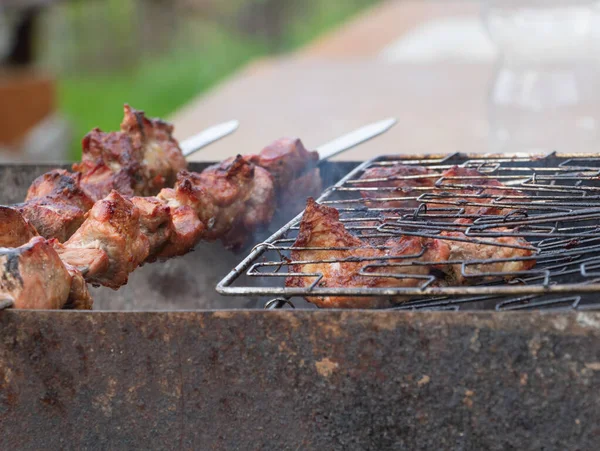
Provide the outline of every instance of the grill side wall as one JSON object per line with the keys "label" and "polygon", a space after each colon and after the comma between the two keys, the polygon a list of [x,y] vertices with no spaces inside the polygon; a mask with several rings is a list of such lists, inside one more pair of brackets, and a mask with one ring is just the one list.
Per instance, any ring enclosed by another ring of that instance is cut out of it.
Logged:
{"label": "grill side wall", "polygon": [[99,312],[49,312],[7,311],[0,313],[0,423],[7,434],[0,435],[0,449],[124,448],[181,449],[387,449],[393,447],[411,449],[594,449],[600,434],[600,313],[482,313],[341,311]]}

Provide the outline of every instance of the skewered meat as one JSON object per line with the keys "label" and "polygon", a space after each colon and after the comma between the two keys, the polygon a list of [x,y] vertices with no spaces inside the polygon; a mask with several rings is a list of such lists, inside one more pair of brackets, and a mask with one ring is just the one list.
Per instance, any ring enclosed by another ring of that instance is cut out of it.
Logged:
{"label": "skewered meat", "polygon": [[272,176],[276,190],[280,192],[288,188],[298,177],[315,168],[319,158],[317,151],[307,151],[300,139],[294,138],[280,138],[266,147],[258,155],[251,155],[247,157],[249,161],[267,170]]}
{"label": "skewered meat", "polygon": [[4,269],[0,282],[0,296],[11,298],[14,302],[14,308],[35,309],[57,309],[69,305],[81,307],[91,307],[91,299],[85,283],[81,283],[80,275],[76,269],[72,268],[67,269],[50,243],[41,237],[34,237],[28,243],[16,248],[0,248],[0,264]]}
{"label": "skewered meat", "polygon": [[174,226],[172,221],[170,208],[156,197],[133,197],[129,199],[140,212],[140,230],[145,235],[148,240],[149,246],[149,255],[146,261],[150,262],[155,260],[158,254],[169,240],[174,232]]}
{"label": "skewered meat", "polygon": [[[490,262],[467,264],[464,269],[467,276],[463,275],[462,264],[451,265],[448,271],[449,281],[452,285],[463,285],[477,280],[476,276],[488,273],[502,273],[504,279],[509,280],[517,277],[516,273],[528,270],[534,267],[536,263],[532,257],[534,252],[528,242],[524,238],[510,236],[494,237],[482,237],[476,239],[498,244],[483,244],[474,242],[473,238],[469,238],[461,232],[455,232],[443,231],[440,238],[451,237],[467,241],[449,240],[444,240],[450,248],[449,260],[457,260],[471,262],[486,260]],[[470,224],[468,219],[460,219],[455,222],[461,224]],[[502,231],[509,232],[508,229],[503,228],[495,231]],[[519,246],[520,248],[502,246],[502,245]]]}
{"label": "skewered meat", "polygon": [[154,195],[166,186],[171,186],[175,183],[177,172],[187,169],[187,162],[177,142],[172,135],[174,126],[158,118],[150,119],[145,116],[143,111],[138,111],[125,104],[125,115],[121,127],[122,132],[130,136],[134,146],[142,148],[141,173],[142,182],[140,187],[136,187],[136,193],[143,195]]}
{"label": "skewered meat", "polygon": [[267,170],[272,176],[279,206],[287,211],[301,211],[307,197],[317,197],[323,190],[321,175],[317,165],[319,158],[318,151],[308,151],[299,138],[280,138],[269,145],[255,155],[245,157],[251,162]]}
{"label": "skewered meat", "polygon": [[48,238],[55,238],[62,242],[66,241],[84,221],[85,213],[93,206],[93,201],[80,186],[81,174],[74,174],[64,170],[56,169],[45,174],[35,179],[28,191],[25,202],[15,206],[26,219],[34,226],[41,236]]}
{"label": "skewered meat", "polygon": [[201,173],[189,173],[183,170],[178,176],[175,191],[165,190],[157,197],[173,202],[169,199],[177,198],[175,205],[188,205],[193,208],[201,222],[207,226],[203,238],[209,240],[222,239],[225,245],[232,248],[239,247],[252,232],[271,221],[275,208],[275,194],[272,177],[266,170],[251,163],[241,155],[207,168]]}
{"label": "skewered meat", "polygon": [[143,112],[124,105],[124,118],[119,132],[103,132],[96,128],[85,136],[82,143],[83,151],[81,163],[72,165],[74,170],[83,174],[82,182],[87,192],[96,200],[105,198],[113,189],[124,195],[155,195],[164,187],[173,183],[177,172],[187,167],[186,161],[176,141],[172,136],[173,126],[158,119],[147,119]]}
{"label": "skewered meat", "polygon": [[[286,287],[307,287],[316,282],[316,286],[333,288],[356,287],[384,288],[389,287],[413,287],[422,285],[429,279],[430,265],[412,264],[418,262],[444,262],[450,253],[448,247],[442,241],[406,236],[389,240],[385,250],[370,245],[349,233],[339,219],[339,214],[336,209],[318,204],[309,197],[300,226],[300,230],[290,257],[295,262],[289,266],[292,273],[321,274],[322,278],[303,276],[289,276],[286,281]],[[320,307],[341,308],[372,308],[383,307],[405,300],[401,297],[393,300],[382,297],[311,296],[306,299]],[[327,246],[328,250],[306,250],[296,249],[305,247],[318,248]],[[368,265],[386,265],[379,268]],[[312,261],[305,264],[300,261]]]}
{"label": "skewered meat", "polygon": [[[97,202],[89,212],[86,220],[74,235],[59,248],[61,257],[68,263],[82,270],[88,282],[106,286],[116,289],[127,282],[129,274],[143,262],[148,257],[150,250],[148,239],[140,229],[140,210],[131,202],[114,191],[103,200]],[[84,254],[83,250],[88,250],[89,261],[83,261],[80,257],[75,258],[74,253],[78,251],[80,256]],[[108,262],[103,259],[101,251],[105,254]]]}
{"label": "skewered meat", "polygon": [[80,270],[73,266],[63,262],[63,263],[71,278],[71,282],[69,294],[67,301],[62,308],[66,309],[83,310],[91,310],[93,305],[93,300],[89,292],[86,280]]}
{"label": "skewered meat", "polygon": [[[415,199],[426,192],[431,192],[435,186],[435,182],[439,178],[439,174],[434,171],[422,166],[396,164],[389,166],[378,166],[367,169],[360,178],[363,182],[355,184],[357,187],[378,189],[361,191],[361,196],[367,200],[366,205],[372,208],[413,208],[418,206],[420,202]],[[380,188],[392,188],[395,190],[384,190]]]}
{"label": "skewered meat", "polygon": [[0,247],[5,247],[9,248],[21,246],[26,243],[32,238],[38,235],[38,234],[34,227],[26,220],[24,218],[18,210],[8,207],[0,206]]}

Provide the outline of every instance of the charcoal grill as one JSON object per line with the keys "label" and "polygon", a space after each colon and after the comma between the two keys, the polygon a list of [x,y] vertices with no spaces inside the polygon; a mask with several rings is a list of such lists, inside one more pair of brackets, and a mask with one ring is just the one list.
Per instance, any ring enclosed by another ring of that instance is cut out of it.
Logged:
{"label": "charcoal grill", "polygon": [[[289,297],[314,295],[412,297],[396,309],[491,309],[502,310],[543,308],[600,309],[600,187],[600,156],[552,153],[541,155],[468,155],[459,153],[424,157],[401,155],[380,157],[360,165],[321,196],[318,202],[337,208],[347,229],[359,234],[366,241],[404,235],[439,238],[442,232],[462,232],[461,237],[447,237],[443,239],[472,242],[485,246],[522,248],[533,251],[533,256],[507,259],[455,260],[446,263],[461,266],[462,276],[475,282],[469,286],[440,286],[441,276],[423,276],[418,287],[374,288],[319,287],[322,274],[291,273],[288,268],[295,264],[322,263],[333,265],[342,260],[293,261],[290,256],[291,249],[307,250],[293,247],[301,215],[291,221],[254,249],[218,286],[219,293],[226,295],[268,295],[280,297],[266,304],[270,309],[292,304]],[[368,168],[391,166],[398,163],[423,166],[439,172],[428,176],[435,179],[435,187],[417,186],[399,196],[394,181],[424,177],[412,175],[373,179],[359,179]],[[388,266],[430,265],[434,262],[412,262],[418,255],[411,255],[403,262],[384,262],[365,259],[361,274],[371,277],[390,277],[378,269]],[[498,273],[479,269],[476,275],[468,269],[476,265],[480,268],[513,260],[534,260],[538,263],[528,271]],[[469,216],[466,207],[491,205],[502,207],[502,215],[477,217]],[[482,176],[442,176],[438,173],[455,166],[476,169]],[[309,278],[313,282],[304,288],[283,287],[285,278],[292,275]],[[527,244],[502,243],[493,239],[501,236],[522,237]],[[498,180],[507,187],[470,183],[473,178]],[[392,201],[417,204],[408,208],[392,208],[388,206]],[[453,222],[464,217],[473,223],[465,225]],[[363,197],[363,192],[376,192],[377,196]],[[486,188],[500,192],[491,198]],[[466,189],[473,190],[470,196],[458,191]],[[240,281],[241,274],[248,276]]]}
{"label": "charcoal grill", "polygon": [[[118,291],[94,289],[95,311],[0,311],[0,425],[7,433],[0,435],[0,449],[398,449],[595,449],[600,431],[600,349],[600,313],[588,311],[550,312],[394,311],[261,310],[269,297],[262,291],[232,299],[214,293],[214,287],[243,257],[223,250],[219,244],[201,244],[190,254],[163,264],[149,264],[133,272],[129,284]],[[31,181],[52,166],[0,165],[0,202],[21,202]],[[351,171],[357,163],[321,163],[329,186]],[[281,288],[280,278],[236,274],[236,284],[257,281],[260,289]],[[550,302],[582,308],[591,293],[558,293]],[[357,198],[352,184],[344,182],[326,193],[323,202]],[[584,218],[573,226],[562,225],[564,234],[581,232],[592,247],[596,231]],[[498,301],[500,310],[533,306],[529,293]],[[454,309],[463,304],[429,296],[425,301],[430,309]],[[578,210],[595,207],[595,190],[580,190]],[[465,161],[458,156],[422,158],[423,163],[446,165]],[[555,185],[594,187],[593,180],[560,180],[550,189],[563,189]],[[539,168],[559,167],[558,155],[531,162]],[[557,243],[577,237],[528,237],[534,247],[547,238]],[[422,207],[416,214],[416,221],[444,213]],[[594,279],[593,253],[580,277]],[[533,184],[550,185],[541,176],[554,173],[539,169]],[[500,162],[506,168],[525,165],[525,158]],[[583,167],[600,169],[600,164],[574,156]],[[255,241],[274,235],[289,216]],[[571,208],[553,204],[566,210],[538,211],[535,215],[565,213]],[[515,173],[517,181],[533,176],[522,171]],[[336,207],[351,209],[360,205],[337,203]],[[202,170],[206,164],[191,164],[192,171]],[[489,164],[480,168],[497,177]],[[407,210],[401,220],[414,222]],[[421,164],[418,158],[406,158],[410,163]],[[466,304],[475,296],[461,296]],[[595,170],[584,171],[592,179]],[[353,219],[350,209],[344,218]]]}

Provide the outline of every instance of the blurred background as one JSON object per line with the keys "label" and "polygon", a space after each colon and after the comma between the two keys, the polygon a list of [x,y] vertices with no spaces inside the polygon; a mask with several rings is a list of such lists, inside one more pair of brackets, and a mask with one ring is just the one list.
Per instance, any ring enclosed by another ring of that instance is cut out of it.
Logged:
{"label": "blurred background", "polygon": [[19,0],[0,2],[0,143],[5,159],[34,155],[39,159],[79,158],[81,137],[95,126],[109,131],[119,128],[122,104],[126,102],[155,116],[166,117],[195,96],[207,90],[245,64],[258,57],[283,53],[297,48],[352,17],[378,0],[135,0]]}
{"label": "blurred background", "polygon": [[311,148],[356,127],[392,115],[400,120],[393,132],[378,140],[337,157],[360,160],[382,153],[444,152],[597,151],[600,143],[600,1],[594,0],[71,0],[1,0],[0,5],[0,159],[5,160],[49,161],[80,158],[80,139],[92,128],[118,130],[123,102],[174,122],[180,140],[222,120],[239,119],[242,126],[236,134],[195,155],[195,159],[218,159],[238,152],[242,145],[255,152],[282,134],[302,136]]}

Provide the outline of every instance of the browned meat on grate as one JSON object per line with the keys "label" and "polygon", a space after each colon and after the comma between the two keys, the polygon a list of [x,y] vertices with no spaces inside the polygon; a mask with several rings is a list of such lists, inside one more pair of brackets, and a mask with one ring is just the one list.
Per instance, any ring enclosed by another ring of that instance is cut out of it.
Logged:
{"label": "browned meat on grate", "polygon": [[[431,269],[430,265],[419,265],[411,263],[436,262],[446,261],[450,250],[443,242],[426,238],[404,236],[391,239],[386,243],[388,249],[380,249],[370,245],[348,232],[339,220],[339,214],[336,209],[318,204],[310,197],[300,224],[300,230],[290,257],[294,262],[307,261],[312,263],[294,263],[290,265],[290,272],[309,274],[321,274],[322,278],[317,283],[316,287],[339,288],[359,287],[372,288],[415,287],[425,283]],[[391,299],[384,297],[308,296],[307,300],[322,308],[372,308],[383,307],[406,300],[402,297]],[[317,277],[299,276],[291,276],[286,279],[286,287],[308,287],[317,281]],[[297,249],[306,247],[325,247],[330,248],[325,250],[309,250]],[[368,272],[400,277],[384,277],[369,276]],[[387,266],[367,268],[367,265],[387,264]],[[324,260],[335,260],[326,264]],[[407,264],[400,266],[393,266],[393,264]]]}
{"label": "browned meat on grate", "polygon": [[[468,262],[483,260],[489,261],[478,264],[467,264],[464,269],[466,275],[475,276],[487,273],[503,273],[505,281],[519,277],[513,273],[530,270],[536,263],[535,259],[519,260],[523,258],[531,257],[535,254],[530,245],[524,238],[511,236],[493,237],[477,237],[476,239],[499,244],[515,246],[530,247],[527,249],[508,247],[491,244],[483,244],[475,242],[473,237],[467,237],[463,232],[445,231],[440,234],[440,240],[444,237],[451,237],[468,240],[469,241],[444,240],[450,248],[450,254],[448,260],[458,260]],[[454,285],[463,285],[476,282],[478,278],[465,277],[462,272],[462,264],[455,264],[447,268],[450,283]],[[504,231],[508,233],[513,231],[505,228],[493,230],[499,232]],[[469,220],[461,219],[456,223],[469,224]],[[491,260],[508,260],[506,261],[495,262]],[[498,275],[490,278],[498,278]]]}
{"label": "browned meat on grate", "polygon": [[[367,200],[366,204],[373,208],[415,208],[421,203],[415,199],[427,192],[432,192],[440,174],[423,166],[396,164],[388,166],[377,166],[369,168],[360,176],[361,183],[356,184],[357,187],[368,188],[380,188],[379,190],[367,190],[361,191],[361,196]],[[394,190],[381,190],[381,188],[394,188]],[[395,198],[395,200],[381,200],[387,198]]]}
{"label": "browned meat on grate", "polygon": [[495,204],[506,196],[523,195],[518,190],[508,189],[503,183],[492,177],[488,177],[474,169],[455,166],[441,173],[443,178],[438,185],[437,191],[450,193],[454,197],[446,199],[455,202],[459,202],[459,207],[464,208],[464,214],[475,218],[486,215],[501,215],[507,213],[508,209]]}

